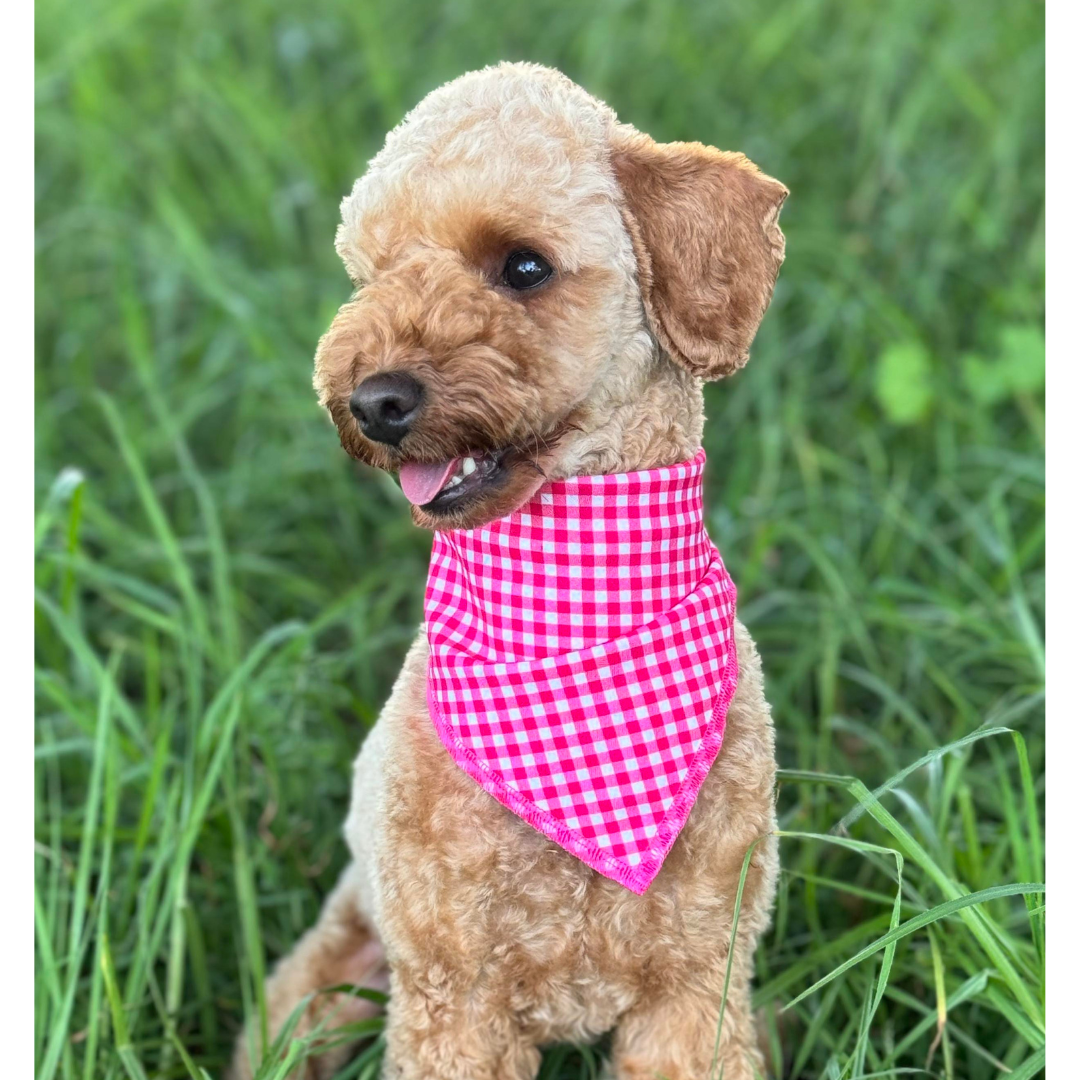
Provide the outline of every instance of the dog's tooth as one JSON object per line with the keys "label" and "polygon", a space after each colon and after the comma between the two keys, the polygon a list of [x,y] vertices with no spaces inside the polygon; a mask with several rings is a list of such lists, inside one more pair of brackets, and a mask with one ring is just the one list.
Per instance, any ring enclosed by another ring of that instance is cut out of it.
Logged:
{"label": "dog's tooth", "polygon": [[465,457],[462,462],[461,467],[461,473],[466,477],[472,474],[476,470],[477,466],[475,460],[471,457]]}
{"label": "dog's tooth", "polygon": [[448,487],[454,487],[462,483],[462,477],[459,475],[455,475],[447,484]]}

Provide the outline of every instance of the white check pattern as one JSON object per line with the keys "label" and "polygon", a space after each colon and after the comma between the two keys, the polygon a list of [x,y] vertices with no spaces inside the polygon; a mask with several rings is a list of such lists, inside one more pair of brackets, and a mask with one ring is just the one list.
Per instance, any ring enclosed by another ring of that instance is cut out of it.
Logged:
{"label": "white check pattern", "polygon": [[720,748],[726,712],[738,678],[733,638],[736,590],[704,528],[702,502],[703,450],[681,465],[627,474],[578,477],[549,484],[524,508],[478,529],[436,533],[425,602],[429,646],[429,705],[439,735],[456,762],[499,801],[590,866],[641,894],[650,885],[687,818],[698,790]]}

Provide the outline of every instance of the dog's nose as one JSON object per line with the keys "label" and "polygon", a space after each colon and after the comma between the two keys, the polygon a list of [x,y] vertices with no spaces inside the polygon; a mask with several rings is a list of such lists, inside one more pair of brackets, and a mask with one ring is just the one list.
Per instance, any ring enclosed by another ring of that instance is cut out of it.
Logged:
{"label": "dog's nose", "polygon": [[350,409],[364,434],[372,440],[395,446],[404,438],[417,414],[423,398],[423,387],[414,377],[400,372],[385,372],[369,376],[357,386],[350,398]]}

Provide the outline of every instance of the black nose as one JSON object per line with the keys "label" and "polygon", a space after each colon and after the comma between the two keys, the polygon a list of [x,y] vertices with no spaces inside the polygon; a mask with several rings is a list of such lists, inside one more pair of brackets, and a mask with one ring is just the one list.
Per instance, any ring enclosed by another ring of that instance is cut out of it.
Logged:
{"label": "black nose", "polygon": [[350,410],[357,420],[363,433],[370,439],[395,446],[404,438],[417,414],[423,398],[423,387],[416,379],[402,372],[385,372],[368,377],[357,386],[350,398]]}

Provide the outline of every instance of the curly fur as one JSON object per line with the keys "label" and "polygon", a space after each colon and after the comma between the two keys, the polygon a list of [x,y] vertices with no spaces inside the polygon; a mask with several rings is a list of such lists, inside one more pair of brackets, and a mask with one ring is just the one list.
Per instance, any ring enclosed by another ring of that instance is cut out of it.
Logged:
{"label": "curly fur", "polygon": [[[438,519],[414,507],[417,522],[437,528],[477,524],[514,510],[548,477],[624,471],[685,461],[699,447],[703,422],[701,382],[740,367],[768,301],[784,249],[776,217],[787,190],[741,158],[694,144],[656,145],[559,73],[530,64],[505,64],[463,76],[433,92],[394,130],[344,203],[336,247],[359,291],[340,311],[317,349],[315,384],[349,454],[388,470],[405,460],[438,460],[479,449],[514,448],[508,482],[468,510]],[[728,714],[724,746],[661,873],[641,898],[597,874],[500,806],[453,764],[434,732],[425,697],[426,639],[419,633],[383,713],[359,753],[346,835],[354,860],[314,928],[279,966],[267,985],[273,1026],[318,987],[377,976],[384,954],[393,993],[387,1021],[386,1076],[403,1080],[525,1080],[537,1072],[540,1045],[559,1040],[586,1041],[614,1028],[612,1071],[623,1080],[704,1078],[712,1062],[738,881],[745,853],[757,840],[743,899],[719,1052],[726,1080],[742,1080],[761,1070],[749,998],[752,951],[769,918],[776,876],[773,732],[757,653],[744,627],[737,625],[740,682]],[[423,414],[396,450],[366,440],[350,414],[347,399],[362,378],[387,369],[412,373],[427,390]],[[551,283],[519,295],[499,285],[499,271],[509,251],[538,250],[556,267]],[[310,1062],[308,1076],[326,1076],[341,1060],[338,1053]],[[240,1046],[234,1072],[250,1076],[246,1048]],[[347,1001],[341,1011],[350,1020],[361,1007]]]}

